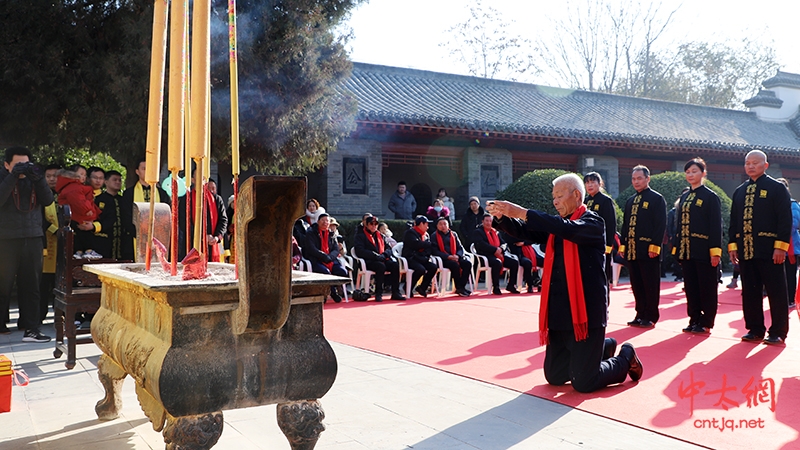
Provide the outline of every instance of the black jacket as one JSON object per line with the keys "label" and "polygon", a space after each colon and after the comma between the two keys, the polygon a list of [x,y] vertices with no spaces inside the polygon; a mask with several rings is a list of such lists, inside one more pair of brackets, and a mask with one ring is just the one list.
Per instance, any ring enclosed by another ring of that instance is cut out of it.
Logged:
{"label": "black jacket", "polygon": [[473,213],[471,209],[467,208],[466,212],[461,221],[459,229],[460,231],[460,235],[464,240],[465,247],[468,248],[472,243],[471,234],[482,222],[484,214],[483,208],[479,206],[478,213]]}
{"label": "black jacket", "polygon": [[[451,255],[455,254],[460,257],[464,257],[464,248],[457,233],[451,230],[450,230],[448,234],[443,234],[437,230],[431,236],[432,254],[443,259],[447,259]],[[453,249],[451,249],[451,235],[455,236],[455,253],[453,253]],[[441,250],[439,246],[439,236],[444,247],[444,251]]]}
{"label": "black jacket", "polygon": [[302,249],[303,256],[307,259],[313,262],[328,263],[334,261],[339,255],[338,245],[332,233],[328,231],[328,244],[329,252],[326,254],[321,250],[322,246],[321,236],[319,230],[318,224],[315,223],[307,230],[305,238],[305,245]]}
{"label": "black jacket", "polygon": [[677,230],[674,234],[672,241],[674,257],[679,260],[689,260],[687,259],[710,261],[711,256],[722,256],[722,230],[721,203],[719,197],[703,184],[695,190],[691,190],[683,194],[680,199],[679,205],[675,211],[675,225]]}
{"label": "black jacket", "polygon": [[365,260],[366,261],[377,261],[382,262],[392,257],[391,249],[384,241],[384,250],[381,254],[378,250],[377,245],[378,239],[384,239],[380,232],[376,231],[372,236],[376,244],[373,244],[364,230],[364,227],[360,227],[354,238],[354,245],[356,256]]}
{"label": "black jacket", "polygon": [[[497,248],[490,243],[484,229],[481,225],[481,227],[474,229],[471,234],[472,241],[478,254],[486,256],[494,256]],[[498,238],[501,245],[505,242],[498,232]]]}
{"label": "black jacket", "polygon": [[557,216],[552,216],[540,211],[531,210],[527,211],[527,222],[504,217],[499,220],[495,219],[494,226],[512,236],[543,245],[547,243],[550,236],[554,235],[554,250],[549,289],[548,329],[553,330],[572,330],[572,323],[569,296],[566,280],[566,268],[564,262],[563,241],[567,240],[577,244],[589,328],[605,327],[607,323],[607,281],[605,273],[605,253],[604,223],[600,216],[588,210],[578,219],[574,221]]}
{"label": "black jacket", "polygon": [[633,195],[627,200],[621,233],[621,244],[620,248],[624,255],[626,260],[649,259],[649,252],[654,252],[660,254],[666,227],[666,204],[662,195],[648,187],[641,192]]}
{"label": "black jacket", "polygon": [[432,254],[432,246],[429,239],[424,239],[413,226],[404,233],[402,256],[408,259],[424,262],[427,262]]}
{"label": "black jacket", "polygon": [[[737,188],[732,197],[732,202],[729,233],[729,250],[734,249],[738,251],[739,260],[762,259],[772,259],[775,247],[787,252],[791,233],[792,216],[791,209],[791,198],[785,187],[779,182],[765,174],[760,177],[754,182],[748,180]],[[748,188],[752,189],[753,204],[752,208],[747,208],[745,200],[748,194]],[[745,236],[752,237],[752,248],[745,244]],[[747,231],[743,228],[746,222],[751,222],[751,230]],[[746,213],[753,218],[747,220]]]}
{"label": "black jacket", "polygon": [[606,241],[606,253],[610,253],[614,245],[614,236],[616,232],[616,212],[613,203],[613,199],[602,192],[598,192],[595,196],[588,196],[586,203],[587,209],[596,213],[604,220]]}
{"label": "black jacket", "polygon": [[4,168],[0,168],[0,240],[24,238],[43,237],[42,208],[54,202],[53,194],[43,177],[34,182],[28,177],[21,179],[11,174]]}

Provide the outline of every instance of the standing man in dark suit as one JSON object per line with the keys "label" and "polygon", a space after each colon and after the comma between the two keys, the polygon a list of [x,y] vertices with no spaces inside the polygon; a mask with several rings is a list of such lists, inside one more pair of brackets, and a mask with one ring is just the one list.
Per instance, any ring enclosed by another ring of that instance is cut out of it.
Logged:
{"label": "standing man in dark suit", "polygon": [[[788,296],[783,266],[789,246],[792,220],[790,195],[783,185],[765,173],[769,165],[766,154],[755,149],[746,155],[744,167],[749,179],[735,190],[732,199],[728,249],[731,262],[739,265],[742,279],[742,301],[745,324],[748,331],[741,339],[747,342],[762,342],[773,345],[783,345],[788,332]],[[764,321],[762,288],[766,288],[770,306],[771,324],[768,337],[764,339],[766,329]]]}
{"label": "standing man in dark suit", "polygon": [[611,253],[614,245],[616,230],[616,212],[613,203],[613,199],[602,191],[604,183],[600,174],[596,172],[591,172],[585,175],[583,179],[587,194],[586,205],[587,209],[596,213],[604,220],[606,246],[605,251],[606,269],[606,273],[610,285],[612,281],[612,269],[611,267],[612,257]]}
{"label": "standing man in dark suit", "polygon": [[622,242],[619,252],[628,262],[632,290],[635,298],[636,317],[627,325],[651,329],[659,319],[660,283],[660,256],[666,224],[666,204],[663,195],[649,188],[650,170],[645,165],[636,165],[632,171],[632,185],[637,192],[627,200],[624,215],[622,234]]}
{"label": "standing man in dark suit", "polygon": [[612,384],[621,383],[628,377],[637,382],[643,375],[642,365],[631,343],[623,344],[618,356],[614,356],[617,342],[612,338],[605,338],[605,328],[607,324],[607,280],[604,270],[605,242],[603,221],[595,212],[589,211],[583,203],[585,192],[582,180],[576,174],[565,174],[553,180],[553,203],[559,215],[552,216],[540,211],[528,210],[509,202],[497,201],[487,206],[487,210],[496,217],[495,226],[512,236],[542,244],[546,243],[543,283],[539,319],[539,342],[546,345],[544,372],[548,384],[562,385],[570,381],[574,390],[581,392],[592,392]]}

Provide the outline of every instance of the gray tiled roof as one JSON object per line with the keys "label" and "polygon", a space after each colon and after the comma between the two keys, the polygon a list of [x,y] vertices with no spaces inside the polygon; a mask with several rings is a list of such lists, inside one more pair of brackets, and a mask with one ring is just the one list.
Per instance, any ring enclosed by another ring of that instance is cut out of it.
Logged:
{"label": "gray tiled roof", "polygon": [[778,99],[774,91],[764,90],[759,90],[758,94],[752,98],[748,99],[743,102],[746,107],[750,108],[758,106],[765,106],[777,108],[781,107],[784,100]]}
{"label": "gray tiled roof", "polygon": [[353,73],[344,86],[355,95],[359,104],[358,121],[404,125],[414,125],[480,132],[532,135],[683,148],[737,151],[755,149],[768,151],[797,153],[800,148],[800,140],[788,123],[761,121],[754,113],[678,103],[456,75],[359,63],[354,63]]}
{"label": "gray tiled roof", "polygon": [[762,86],[766,88],[770,88],[778,86],[800,87],[800,74],[796,74],[787,72],[783,72],[778,70],[776,75],[762,82]]}

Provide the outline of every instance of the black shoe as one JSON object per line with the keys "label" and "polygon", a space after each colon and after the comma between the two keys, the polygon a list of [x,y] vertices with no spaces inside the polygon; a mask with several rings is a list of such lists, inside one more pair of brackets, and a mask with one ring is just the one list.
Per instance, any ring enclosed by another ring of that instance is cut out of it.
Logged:
{"label": "black shoe", "polygon": [[651,322],[653,321],[639,319],[639,321],[632,325],[632,326],[642,328],[653,328],[655,327],[655,323]]}
{"label": "black shoe", "polygon": [[530,285],[528,285],[527,289],[527,293],[534,293],[534,286]]}
{"label": "black shoe", "polygon": [[628,326],[637,326],[641,321],[642,320],[638,318],[638,317],[633,320],[627,323]]}
{"label": "black shoe", "polygon": [[502,293],[499,287],[494,287],[492,290],[492,295],[502,295]]}
{"label": "black shoe", "polygon": [[709,327],[705,327],[698,324],[695,324],[690,332],[694,334],[706,334],[704,335],[710,334],[710,329]]}
{"label": "black shoe", "polygon": [[764,337],[763,335],[757,335],[751,332],[750,332],[741,337],[741,341],[756,343],[761,342]]}
{"label": "black shoe", "polygon": [[426,289],[421,286],[418,286],[413,290],[417,293],[424,298],[427,298],[427,289]]}
{"label": "black shoe", "polygon": [[406,300],[406,299],[405,295],[398,291],[393,291],[391,296],[391,300],[397,300],[401,301]]}
{"label": "black shoe", "polygon": [[513,284],[509,286],[508,285],[506,289],[509,293],[514,294],[518,294],[520,293]]}
{"label": "black shoe", "polygon": [[28,342],[45,343],[51,341],[51,337],[44,335],[38,330],[26,330],[23,337],[22,342]]}
{"label": "black shoe", "polygon": [[457,296],[466,297],[470,296],[470,293],[467,291],[463,289],[456,291]]}
{"label": "black shoe", "polygon": [[383,293],[379,292],[375,294],[374,301],[377,302],[382,302],[382,294]]}
{"label": "black shoe", "polygon": [[682,332],[689,333],[693,332],[693,330],[696,324],[692,323],[691,322],[688,326],[682,329]]}
{"label": "black shoe", "polygon": [[640,360],[636,354],[634,347],[629,343],[624,343],[620,351],[620,356],[623,356],[627,358],[630,364],[628,374],[632,381],[639,381],[643,374],[643,369],[642,364]]}
{"label": "black shoe", "polygon": [[770,335],[771,336],[769,336],[763,340],[764,344],[771,345],[781,345],[781,346],[785,345],[785,340],[779,337]]}
{"label": "black shoe", "polygon": [[617,345],[617,341],[613,338],[605,338],[604,344],[603,355],[602,360],[606,360],[614,356],[616,352]]}
{"label": "black shoe", "polygon": [[334,302],[338,303],[342,302],[342,298],[338,293],[338,292],[333,291],[330,296],[334,301]]}

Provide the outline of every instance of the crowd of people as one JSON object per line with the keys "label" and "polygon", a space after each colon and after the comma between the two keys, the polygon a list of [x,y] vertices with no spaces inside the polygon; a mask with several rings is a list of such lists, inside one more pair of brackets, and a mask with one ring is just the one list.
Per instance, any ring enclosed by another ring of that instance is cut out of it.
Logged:
{"label": "crowd of people", "polygon": [[[294,223],[294,263],[306,260],[311,271],[349,278],[357,268],[347,256],[363,259],[365,268],[374,274],[374,300],[381,303],[386,292],[391,300],[430,295],[437,272],[449,269],[457,296],[470,297],[477,256],[486,259],[486,287],[495,295],[502,295],[503,270],[508,274],[505,291],[511,295],[540,288],[540,341],[547,346],[544,367],[549,384],[570,383],[581,393],[642,376],[643,368],[633,346],[626,342],[615,357],[617,342],[606,334],[612,261],[622,261],[628,269],[636,313],[628,326],[650,329],[659,321],[662,245],[666,237],[684,283],[688,323],[683,332],[708,335],[715,325],[723,240],[722,204],[718,196],[705,185],[708,167],[701,158],[693,158],[683,166],[687,185],[668,214],[664,197],[650,187],[650,170],[641,164],[632,169],[631,180],[635,193],[625,201],[621,232],[617,232],[614,202],[604,191],[600,173],[562,175],[553,181],[553,204],[559,214],[552,215],[504,201],[487,201],[484,209],[478,197],[470,197],[457,233],[452,227],[456,207],[442,188],[425,214],[414,215],[418,202],[402,180],[389,201],[389,210],[407,223],[402,239],[397,239],[384,221],[367,212],[355,229],[349,254],[338,223],[316,199],[307,199],[305,215]],[[14,284],[18,287],[19,325],[25,342],[48,342],[51,338],[40,331],[51,301],[54,279],[55,236],[58,230],[56,204],[69,206],[74,234],[74,258],[135,260],[135,231],[132,202],[170,202],[169,193],[145,181],[146,164],[143,160],[136,166],[137,183],[123,192],[121,173],[96,167],[37,166],[28,148],[13,147],[6,150],[4,170],[0,170],[0,237],[6,253],[0,260],[0,333],[8,333],[9,301]],[[757,149],[746,154],[744,167],[748,180],[733,192],[727,251],[742,282],[742,301],[746,332],[740,340],[781,346],[788,335],[788,311],[796,292],[797,257],[800,253],[800,205],[791,198],[788,181],[767,176],[767,155]],[[233,211],[217,193],[215,183],[209,182],[202,195],[206,205],[205,240],[210,260],[219,260],[233,225],[227,218]],[[192,191],[181,197],[180,253],[185,253],[186,233],[194,234],[184,206],[195,198]],[[405,293],[401,290],[401,259],[412,274]],[[346,295],[341,286],[331,287],[330,297],[337,303]],[[764,295],[769,299],[771,321],[767,329],[763,308]]]}
{"label": "crowd of people", "polygon": [[[136,184],[123,191],[122,174],[118,171],[76,164],[66,167],[59,164],[37,165],[29,148],[12,147],[5,150],[4,168],[0,172],[0,240],[7,251],[0,261],[0,334],[8,334],[10,299],[16,284],[19,307],[18,329],[24,331],[23,342],[49,342],[51,337],[41,333],[41,325],[53,301],[56,259],[58,255],[57,234],[59,229],[58,206],[68,207],[73,239],[73,258],[136,261],[136,227],[133,215],[133,202],[149,202],[152,196],[156,202],[171,204],[170,195],[159,186],[152,186],[145,180],[146,162],[140,159],[135,168]],[[222,261],[224,252],[223,242],[229,240],[230,230],[226,205],[216,191],[216,184],[209,179],[203,196],[206,207],[205,240],[209,261]],[[193,217],[189,213],[187,230],[186,200],[194,201],[194,190],[180,197],[178,259],[187,255],[186,234],[194,234]],[[88,329],[92,314],[80,314],[75,317],[76,325]]]}

